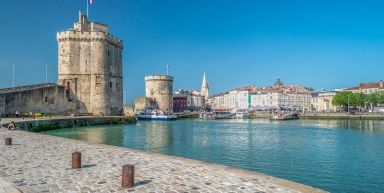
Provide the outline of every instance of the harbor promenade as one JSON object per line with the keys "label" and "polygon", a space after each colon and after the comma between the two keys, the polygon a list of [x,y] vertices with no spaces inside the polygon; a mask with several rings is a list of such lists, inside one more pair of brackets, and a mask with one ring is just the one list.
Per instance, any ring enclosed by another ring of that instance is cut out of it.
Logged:
{"label": "harbor promenade", "polygon": [[[272,177],[266,175],[220,165],[176,157],[99,144],[91,144],[81,141],[23,131],[10,131],[3,128],[0,132],[0,192],[17,192],[17,189],[24,193],[47,192],[162,192],[166,193],[179,192],[259,192],[324,192],[321,190],[293,182]],[[135,187],[130,189],[121,188],[122,166],[126,164],[133,164],[135,168]],[[82,169],[71,169],[71,154],[75,151],[80,151],[82,155]],[[7,136],[13,139],[13,146],[4,146],[4,140]]]}

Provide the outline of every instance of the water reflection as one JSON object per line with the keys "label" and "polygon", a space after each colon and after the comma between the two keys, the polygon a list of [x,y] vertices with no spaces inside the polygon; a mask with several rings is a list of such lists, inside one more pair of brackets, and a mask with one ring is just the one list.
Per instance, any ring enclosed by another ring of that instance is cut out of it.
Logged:
{"label": "water reflection", "polygon": [[287,125],[304,126],[315,127],[331,129],[347,129],[363,131],[378,132],[384,132],[384,121],[380,120],[307,120],[303,121],[303,120],[281,121],[258,120],[254,121],[252,120],[250,121],[255,123],[270,124]]}
{"label": "water reflection", "polygon": [[166,154],[170,153],[168,148],[167,147],[172,145],[173,134],[172,131],[172,125],[169,124],[165,122],[141,122],[137,124],[139,127],[143,127],[144,130],[145,128],[145,143],[144,148],[148,150],[154,151],[160,153],[166,153]]}

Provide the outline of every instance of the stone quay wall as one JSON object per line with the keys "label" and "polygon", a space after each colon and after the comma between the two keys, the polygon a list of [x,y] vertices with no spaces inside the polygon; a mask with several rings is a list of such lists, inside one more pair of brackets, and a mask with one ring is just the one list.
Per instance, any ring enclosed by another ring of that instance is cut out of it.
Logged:
{"label": "stone quay wall", "polygon": [[54,84],[41,84],[38,85],[19,87],[4,89],[0,89],[0,116],[4,117],[7,114],[14,115],[17,110],[21,113],[26,112],[38,112],[50,114],[68,114],[72,113],[75,109],[75,103],[69,102],[67,97],[65,94],[65,87]]}
{"label": "stone quay wall", "polygon": [[[99,144],[92,144],[81,141],[22,131],[11,131],[0,128],[0,138],[3,143],[5,137],[11,137],[14,145],[6,146],[0,142],[0,177],[24,193],[49,192],[131,192],[144,193],[148,192],[171,193],[181,192],[200,193],[204,192],[217,193],[239,192],[244,193],[264,192],[285,193],[310,192],[315,193],[324,191],[300,184],[249,171],[229,167],[223,165],[211,164],[204,162],[123,148]],[[133,164],[135,168],[134,174],[135,178],[134,187],[128,189],[122,188],[122,165]],[[71,154],[75,151],[81,152],[82,162],[82,169],[71,169]],[[0,191],[2,188],[0,183]]]}
{"label": "stone quay wall", "polygon": [[[121,116],[108,116],[104,117],[72,117],[52,118],[30,119],[20,119],[16,120],[16,126],[22,130],[29,131],[40,131],[56,129],[64,128],[79,127],[85,126],[102,125],[118,124],[135,123],[136,119],[135,117]],[[9,124],[3,121],[2,123],[3,127],[7,127]],[[14,120],[13,118],[9,120]]]}
{"label": "stone quay wall", "polygon": [[155,101],[156,105],[160,110],[165,111],[173,112],[173,77],[169,76],[159,75],[153,75],[151,76],[147,76],[145,77],[146,97],[154,101]]}

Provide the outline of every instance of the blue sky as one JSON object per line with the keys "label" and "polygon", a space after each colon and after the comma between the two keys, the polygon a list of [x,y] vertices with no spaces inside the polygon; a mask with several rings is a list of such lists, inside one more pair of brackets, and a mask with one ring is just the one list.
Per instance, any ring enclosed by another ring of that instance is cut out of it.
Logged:
{"label": "blue sky", "polygon": [[[323,88],[330,89],[352,86],[363,81],[375,81],[383,79],[384,63],[384,1],[363,1],[299,0],[239,0],[235,1],[215,0],[96,0],[90,11],[90,20],[109,24],[111,33],[124,40],[125,46],[123,53],[124,77],[124,85],[126,92],[126,102],[131,103],[135,97],[144,95],[144,76],[156,73],[165,73],[167,62],[171,65],[170,72],[175,78],[174,88],[200,89],[203,73],[206,71],[212,94],[240,86],[250,84],[261,86],[272,85],[278,75],[286,83],[299,84],[317,89]],[[10,87],[12,83],[12,64],[16,65],[16,85],[26,85],[45,82],[45,64],[49,69],[49,82],[55,82],[57,77],[57,53],[56,32],[72,27],[78,16],[78,10],[85,10],[86,0],[47,0],[25,1],[2,0],[0,6],[0,87]]]}

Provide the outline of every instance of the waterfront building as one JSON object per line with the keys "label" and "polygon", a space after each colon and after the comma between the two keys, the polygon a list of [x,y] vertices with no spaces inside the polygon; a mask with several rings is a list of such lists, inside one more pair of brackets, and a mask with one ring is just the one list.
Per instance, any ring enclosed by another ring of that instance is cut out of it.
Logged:
{"label": "waterfront building", "polygon": [[221,110],[243,109],[249,109],[251,106],[251,98],[250,94],[251,92],[256,90],[258,88],[254,86],[245,86],[239,88],[233,89],[227,92],[216,95],[211,97],[207,99],[207,103],[211,108]]}
{"label": "waterfront building", "polygon": [[259,110],[273,110],[280,109],[285,110],[306,111],[310,110],[311,104],[311,95],[307,92],[298,92],[284,91],[276,89],[270,88],[260,89],[256,91],[251,93],[251,105],[252,109]]}
{"label": "waterfront building", "polygon": [[108,26],[103,24],[88,21],[88,17],[79,12],[79,21],[74,24],[74,28],[57,33],[58,53],[58,79],[56,84],[51,83],[26,86],[12,88],[0,89],[0,114],[13,114],[17,111],[22,112],[39,112],[53,114],[76,114],[99,115],[122,115],[123,109],[122,54],[123,42],[112,35],[108,31]]}
{"label": "waterfront building", "polygon": [[149,76],[145,76],[146,100],[149,100],[153,107],[160,110],[168,112],[173,112],[173,80],[174,80],[172,76],[158,75],[153,75]]}
{"label": "waterfront building", "polygon": [[380,80],[382,81],[376,82],[366,83],[362,83],[356,86],[349,88],[343,90],[345,91],[349,91],[357,93],[371,94],[376,92],[383,91],[384,91],[384,81]]}
{"label": "waterfront building", "polygon": [[173,99],[173,104],[174,112],[182,112],[186,110],[187,110],[187,103],[188,105],[187,101],[187,99],[188,101],[187,96],[174,96]]}
{"label": "waterfront building", "polygon": [[186,90],[180,89],[176,91],[175,92],[173,99],[174,97],[173,103],[174,101],[174,111],[177,112],[181,112],[186,110],[195,111],[203,110],[205,107],[205,97],[198,92],[193,90]]}
{"label": "waterfront building", "polygon": [[255,86],[247,86],[231,90],[227,92],[219,94],[209,98],[208,101],[209,106],[214,109],[230,110],[235,109],[242,109],[265,110],[276,110],[280,109],[302,111],[309,111],[311,108],[311,98],[310,91],[311,90],[299,85],[284,85],[282,81],[278,78],[274,85],[275,86],[264,88],[258,88]]}
{"label": "waterfront building", "polygon": [[311,111],[316,112],[335,112],[337,111],[337,107],[332,104],[333,98],[336,96],[337,92],[335,91],[324,91],[322,92],[317,92],[311,93]]}

